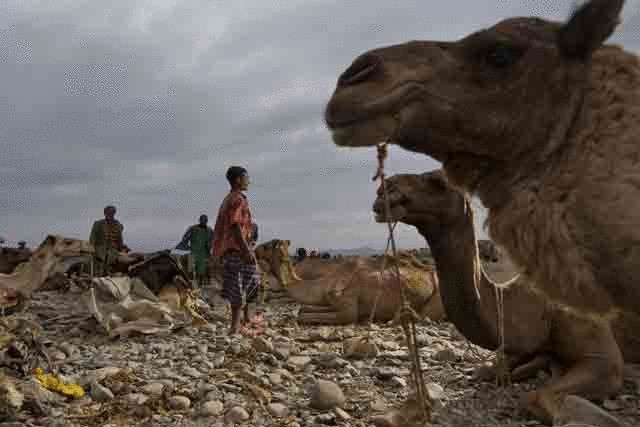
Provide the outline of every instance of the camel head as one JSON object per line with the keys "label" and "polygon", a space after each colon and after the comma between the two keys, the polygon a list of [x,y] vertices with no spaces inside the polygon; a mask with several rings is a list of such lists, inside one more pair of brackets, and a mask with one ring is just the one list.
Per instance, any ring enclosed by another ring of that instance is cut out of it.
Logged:
{"label": "camel head", "polygon": [[339,77],[336,88],[326,108],[325,121],[336,145],[354,147],[372,146],[387,140],[409,150],[426,154],[443,163],[448,175],[467,190],[473,191],[487,174],[496,171],[495,164],[510,165],[512,160],[529,158],[539,160],[559,146],[564,140],[582,111],[583,97],[588,88],[592,57],[615,29],[625,0],[591,0],[577,10],[566,23],[556,23],[532,17],[511,18],[453,42],[416,41],[374,49],[359,56]]}
{"label": "camel head", "polygon": [[58,235],[48,235],[35,251],[33,254],[33,259],[42,261],[45,260],[51,260],[62,265],[70,265],[77,262],[87,260],[94,252],[92,245],[88,241],[63,237]]}
{"label": "camel head", "polygon": [[289,253],[290,240],[274,239],[257,246],[255,250],[256,256],[264,272],[275,276],[283,287],[287,287],[290,280],[296,281],[301,280],[297,275],[293,268]]}
{"label": "camel head", "polygon": [[[402,222],[406,224],[418,227],[432,227],[441,228],[450,225],[461,218],[465,218],[470,206],[465,195],[452,187],[441,170],[437,170],[421,174],[398,174],[385,179],[385,184],[390,210],[390,220]],[[385,209],[382,185],[377,189],[377,197],[373,205],[376,222],[386,222]]]}

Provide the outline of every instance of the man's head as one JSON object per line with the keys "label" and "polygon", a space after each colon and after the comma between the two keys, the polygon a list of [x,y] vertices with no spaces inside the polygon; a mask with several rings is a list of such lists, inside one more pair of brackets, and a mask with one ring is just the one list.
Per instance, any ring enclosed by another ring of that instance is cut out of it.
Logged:
{"label": "man's head", "polygon": [[238,166],[231,166],[226,173],[226,177],[232,189],[243,191],[247,191],[250,180],[246,169],[242,167]]}
{"label": "man's head", "polygon": [[111,205],[109,205],[104,208],[104,213],[105,219],[109,220],[110,221],[114,219],[116,213],[116,209],[115,206]]}
{"label": "man's head", "polygon": [[204,214],[201,214],[199,218],[199,224],[202,226],[206,226],[208,222],[208,216]]}

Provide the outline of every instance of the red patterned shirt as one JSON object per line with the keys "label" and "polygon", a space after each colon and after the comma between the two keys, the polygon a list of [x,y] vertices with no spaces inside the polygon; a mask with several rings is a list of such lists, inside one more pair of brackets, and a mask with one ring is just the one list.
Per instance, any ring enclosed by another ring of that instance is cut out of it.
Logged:
{"label": "red patterned shirt", "polygon": [[246,196],[241,191],[231,191],[224,199],[219,209],[214,229],[213,252],[213,256],[222,256],[227,250],[241,250],[241,246],[235,239],[231,230],[232,226],[236,224],[239,225],[242,235],[248,243],[251,239],[253,228],[252,217]]}

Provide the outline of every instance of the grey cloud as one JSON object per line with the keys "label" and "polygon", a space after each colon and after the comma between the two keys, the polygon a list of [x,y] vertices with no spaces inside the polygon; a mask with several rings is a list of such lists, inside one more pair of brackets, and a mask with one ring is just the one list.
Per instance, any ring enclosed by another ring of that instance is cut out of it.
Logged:
{"label": "grey cloud", "polygon": [[[250,195],[264,238],[285,236],[297,244],[324,247],[384,246],[385,228],[373,222],[370,210],[377,185],[370,180],[375,168],[375,150],[341,150],[332,145],[321,116],[339,73],[361,52],[377,46],[422,38],[452,40],[509,16],[539,14],[552,19],[565,19],[571,11],[571,1],[457,1],[439,5],[417,0],[394,3],[367,0],[229,1],[210,2],[206,0],[102,2],[96,1],[52,2],[7,0],[0,3],[0,79],[6,83],[0,91],[0,146],[0,180],[0,233],[11,239],[27,238],[33,245],[50,230],[85,238],[92,221],[100,216],[105,203],[115,203],[126,227],[125,236],[133,248],[154,249],[172,244],[202,211],[212,218],[227,188],[223,170],[234,163],[246,164],[254,180]],[[424,156],[392,149],[388,165],[389,172],[419,172],[438,167],[437,163]],[[638,50],[638,0],[626,6],[624,27],[611,39]],[[411,227],[400,227],[400,241],[406,247],[425,244]]]}

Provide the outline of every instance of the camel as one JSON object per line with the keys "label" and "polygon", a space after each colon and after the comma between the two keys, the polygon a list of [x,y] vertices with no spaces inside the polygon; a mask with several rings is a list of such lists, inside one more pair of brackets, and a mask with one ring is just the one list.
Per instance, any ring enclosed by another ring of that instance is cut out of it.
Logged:
{"label": "camel", "polygon": [[256,246],[255,250],[255,254],[264,277],[267,277],[271,275],[275,277],[282,288],[287,288],[290,282],[300,280],[293,267],[293,263],[289,255],[290,240],[274,239]]}
{"label": "camel", "polygon": [[88,241],[66,238],[55,235],[48,235],[35,251],[29,261],[20,265],[12,274],[0,274],[0,305],[4,309],[16,311],[22,310],[33,292],[40,288],[51,273],[58,270],[64,271],[62,264],[72,264],[80,258],[85,258],[93,254],[93,249]]}
{"label": "camel", "polygon": [[[566,395],[575,394],[597,399],[606,397],[620,388],[622,384],[623,357],[626,362],[640,363],[640,339],[636,332],[640,324],[640,315],[621,313],[613,323],[594,320],[576,311],[549,303],[547,298],[524,281],[519,279],[503,290],[504,324],[504,350],[513,380],[526,379],[551,358],[563,366],[567,372],[527,396],[529,412],[549,424]],[[427,241],[436,263],[442,301],[448,318],[471,343],[494,351],[499,347],[497,292],[496,286],[481,268],[477,243],[474,235],[473,212],[468,198],[449,183],[441,170],[420,174],[398,174],[386,179],[385,184],[390,204],[391,219],[414,226]],[[383,197],[381,187],[373,207],[378,222],[385,222]]]}
{"label": "camel", "polygon": [[[373,321],[380,322],[392,320],[402,307],[402,294],[392,274],[391,262],[381,278],[382,257],[368,257],[354,256],[337,259],[323,259],[319,257],[307,258],[296,265],[297,273],[301,280],[291,282],[287,289],[288,295],[302,305],[298,315],[298,323],[305,324],[344,325],[369,320],[375,304]],[[408,255],[399,256],[401,283],[405,290],[409,304],[421,318],[428,317],[433,320],[443,320],[444,314],[438,290],[438,278],[433,268]]]}
{"label": "camel", "polygon": [[23,263],[28,261],[32,255],[30,250],[26,248],[14,248],[4,247],[0,249],[0,274],[11,274],[19,264]]}
{"label": "camel", "polygon": [[359,56],[339,78],[324,115],[335,145],[352,147],[371,146],[384,140],[440,161],[451,183],[479,197],[488,210],[487,224],[490,237],[501,246],[536,287],[554,299],[604,318],[617,306],[640,313],[640,191],[640,57],[617,46],[604,44],[618,23],[624,0],[590,0],[575,11],[566,23],[553,22],[531,17],[512,18],[453,42],[415,41],[371,50]]}

